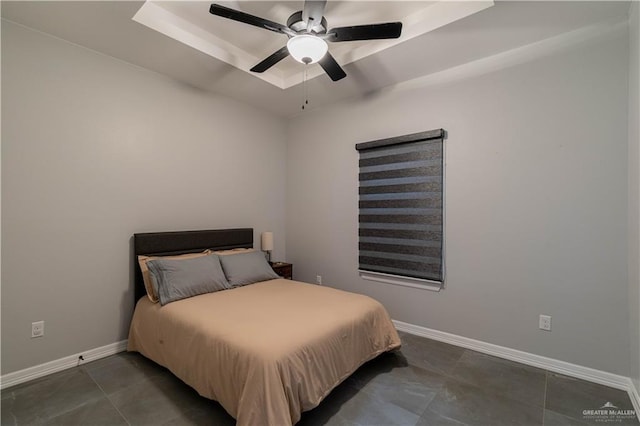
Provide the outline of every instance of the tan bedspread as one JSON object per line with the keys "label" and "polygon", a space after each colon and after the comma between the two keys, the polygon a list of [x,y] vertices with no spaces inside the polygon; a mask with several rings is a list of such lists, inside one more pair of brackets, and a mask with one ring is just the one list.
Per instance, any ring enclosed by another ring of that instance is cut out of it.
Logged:
{"label": "tan bedspread", "polygon": [[128,343],[129,351],[137,351],[167,368],[205,397],[218,401],[237,421],[240,426],[274,425],[281,426],[294,424],[300,419],[301,413],[316,407],[330,391],[365,362],[384,352],[400,346],[400,339],[383,305],[367,296],[342,291],[331,288],[282,279],[277,279],[229,290],[198,296],[164,305],[153,304],[145,297],[138,302],[132,321]]}

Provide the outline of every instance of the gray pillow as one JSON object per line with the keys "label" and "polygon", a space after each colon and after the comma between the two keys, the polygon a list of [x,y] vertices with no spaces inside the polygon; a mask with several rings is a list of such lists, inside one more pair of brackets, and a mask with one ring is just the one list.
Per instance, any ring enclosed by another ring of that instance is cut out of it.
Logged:
{"label": "gray pillow", "polygon": [[187,259],[156,259],[146,262],[158,288],[158,294],[161,306],[171,302],[201,294],[213,292],[230,288],[222,270],[218,256],[214,255],[203,256],[203,257]]}
{"label": "gray pillow", "polygon": [[230,285],[234,287],[246,285],[261,281],[279,278],[267,262],[263,253],[255,250],[254,252],[242,253],[223,256],[220,256],[220,261],[226,277]]}

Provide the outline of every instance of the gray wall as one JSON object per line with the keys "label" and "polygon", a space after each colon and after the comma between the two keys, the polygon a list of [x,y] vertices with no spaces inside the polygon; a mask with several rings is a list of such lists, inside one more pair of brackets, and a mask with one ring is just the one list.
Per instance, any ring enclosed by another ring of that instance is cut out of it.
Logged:
{"label": "gray wall", "polygon": [[[237,102],[187,87],[160,75],[19,26],[2,21],[2,369],[3,374],[125,339],[133,306],[130,270],[130,238],[135,232],[253,226],[259,239],[260,231],[273,230],[276,240],[275,258],[284,258],[285,176],[285,125],[280,119]],[[45,337],[30,339],[30,322],[45,320]]]}
{"label": "gray wall", "polygon": [[[313,282],[320,273],[325,284],[368,294],[383,302],[394,319],[619,374],[629,375],[629,326],[627,260],[627,35],[624,29],[599,39],[485,75],[439,84],[408,84],[318,111],[301,114],[289,123],[287,156],[287,258],[295,264],[297,278]],[[357,156],[354,143],[443,127],[448,131],[446,180],[446,244],[447,288],[439,293],[361,280],[357,272]],[[538,314],[553,316],[553,332],[538,331]]]}
{"label": "gray wall", "polygon": [[633,1],[630,9],[629,32],[629,125],[628,129],[629,143],[629,277],[630,334],[631,350],[631,377],[634,382],[636,389],[640,390],[640,228],[640,91],[640,3]]}

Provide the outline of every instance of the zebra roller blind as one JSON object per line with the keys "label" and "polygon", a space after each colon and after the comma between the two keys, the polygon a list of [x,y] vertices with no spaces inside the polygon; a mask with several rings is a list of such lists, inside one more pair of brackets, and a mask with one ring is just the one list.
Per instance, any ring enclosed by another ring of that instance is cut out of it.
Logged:
{"label": "zebra roller blind", "polygon": [[444,129],[438,129],[399,137],[356,144],[359,154],[359,269],[365,271],[443,282],[443,176],[444,166],[443,151]]}

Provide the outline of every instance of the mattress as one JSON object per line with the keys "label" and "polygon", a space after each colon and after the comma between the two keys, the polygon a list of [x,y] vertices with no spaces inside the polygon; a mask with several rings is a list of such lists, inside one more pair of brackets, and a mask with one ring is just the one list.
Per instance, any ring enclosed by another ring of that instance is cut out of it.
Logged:
{"label": "mattress", "polygon": [[331,288],[282,279],[275,279],[229,290],[201,295],[160,306],[143,297],[138,301],[132,321],[127,350],[137,351],[168,369],[204,397],[218,401],[240,426],[257,425],[292,425],[300,419],[301,413],[316,407],[329,392],[364,363],[382,353],[400,347],[400,339],[384,307],[372,298]]}

